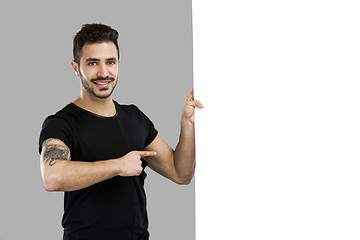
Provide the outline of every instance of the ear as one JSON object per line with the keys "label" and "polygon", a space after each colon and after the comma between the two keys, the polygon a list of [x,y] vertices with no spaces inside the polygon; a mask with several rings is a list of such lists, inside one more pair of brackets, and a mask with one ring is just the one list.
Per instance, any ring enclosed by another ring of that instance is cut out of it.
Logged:
{"label": "ear", "polygon": [[78,77],[80,77],[79,68],[78,64],[73,60],[72,59],[71,64],[73,69],[75,73]]}

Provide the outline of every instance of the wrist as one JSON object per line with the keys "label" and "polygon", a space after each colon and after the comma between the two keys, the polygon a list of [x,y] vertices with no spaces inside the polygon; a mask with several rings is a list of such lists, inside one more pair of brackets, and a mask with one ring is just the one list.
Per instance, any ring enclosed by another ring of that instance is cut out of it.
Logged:
{"label": "wrist", "polygon": [[182,129],[184,126],[185,128],[190,127],[194,127],[194,123],[190,120],[183,117],[181,119],[181,125]]}
{"label": "wrist", "polygon": [[122,158],[118,158],[118,159],[113,160],[114,166],[113,164],[115,171],[115,175],[118,176],[122,176],[124,172],[123,161],[122,163]]}
{"label": "wrist", "polygon": [[109,160],[94,162],[98,164],[99,164],[98,167],[100,167],[100,164],[104,167],[104,170],[112,177],[119,175],[121,171],[121,167],[118,161],[117,160],[119,159],[111,159]]}

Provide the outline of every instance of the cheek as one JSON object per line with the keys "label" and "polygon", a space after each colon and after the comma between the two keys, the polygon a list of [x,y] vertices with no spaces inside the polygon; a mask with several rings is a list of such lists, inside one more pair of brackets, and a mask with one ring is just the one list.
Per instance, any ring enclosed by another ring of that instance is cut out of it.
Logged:
{"label": "cheek", "polygon": [[117,73],[119,70],[119,65],[118,64],[115,64],[110,66],[109,67],[108,69],[109,71],[110,72],[114,74],[118,74]]}
{"label": "cheek", "polygon": [[82,77],[86,79],[89,79],[94,78],[95,74],[95,72],[88,69],[84,70],[86,69],[80,71]]}
{"label": "cheek", "polygon": [[109,72],[111,75],[116,77],[118,74],[118,69],[116,68],[112,69],[110,69]]}

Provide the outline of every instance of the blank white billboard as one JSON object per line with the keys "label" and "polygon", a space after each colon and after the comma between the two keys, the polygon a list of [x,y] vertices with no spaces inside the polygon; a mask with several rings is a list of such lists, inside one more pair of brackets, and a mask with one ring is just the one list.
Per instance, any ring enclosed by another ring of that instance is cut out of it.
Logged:
{"label": "blank white billboard", "polygon": [[193,0],[194,85],[195,97],[204,104],[204,108],[196,111],[196,149],[197,153],[196,184],[196,240],[225,239],[255,240],[274,239],[281,240],[360,239],[360,16],[357,1],[245,1],[215,0],[201,1]]}

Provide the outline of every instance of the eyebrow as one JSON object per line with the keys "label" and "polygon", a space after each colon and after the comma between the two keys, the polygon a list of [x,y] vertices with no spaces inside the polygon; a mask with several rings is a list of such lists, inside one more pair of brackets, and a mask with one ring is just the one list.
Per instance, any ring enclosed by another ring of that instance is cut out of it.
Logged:
{"label": "eyebrow", "polygon": [[100,61],[100,59],[94,58],[88,58],[87,57],[86,62],[89,62]]}
{"label": "eyebrow", "polygon": [[[85,62],[99,62],[100,60],[101,59],[95,58],[87,58]],[[114,57],[113,58],[109,58],[105,60],[107,61],[115,61],[118,59]]]}

